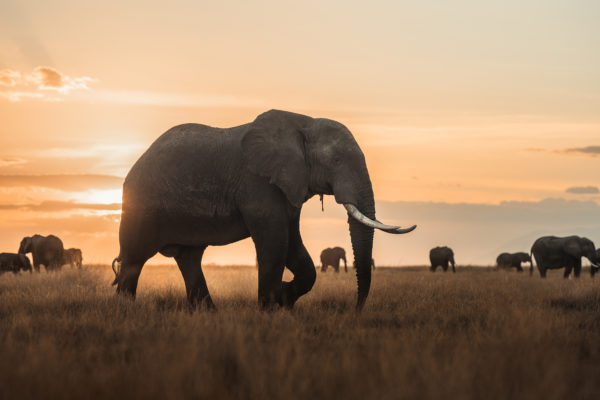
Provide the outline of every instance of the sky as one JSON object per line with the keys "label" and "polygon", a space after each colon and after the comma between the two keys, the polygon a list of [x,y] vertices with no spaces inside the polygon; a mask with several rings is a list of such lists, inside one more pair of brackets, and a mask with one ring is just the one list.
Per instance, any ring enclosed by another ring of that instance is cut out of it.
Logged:
{"label": "sky", "polygon": [[[274,108],[338,120],[352,131],[365,155],[373,184],[379,218],[387,223],[418,224],[416,232],[398,237],[377,233],[373,252],[378,265],[426,265],[429,248],[439,245],[453,246],[458,264],[492,264],[500,251],[527,251],[536,237],[547,234],[582,234],[600,244],[600,5],[595,0],[414,1],[250,1],[62,1],[2,0],[0,8],[0,250],[15,252],[22,237],[34,233],[59,235],[68,247],[81,247],[87,262],[107,263],[117,254],[122,180],[133,163],[159,135],[174,125],[190,122],[226,127],[250,122],[261,112]],[[304,205],[301,230],[305,242],[315,262],[322,248],[340,245],[350,249],[344,209],[329,198],[322,213],[316,198]],[[225,247],[208,249],[204,261],[218,263],[253,263],[253,244],[248,240]]]}

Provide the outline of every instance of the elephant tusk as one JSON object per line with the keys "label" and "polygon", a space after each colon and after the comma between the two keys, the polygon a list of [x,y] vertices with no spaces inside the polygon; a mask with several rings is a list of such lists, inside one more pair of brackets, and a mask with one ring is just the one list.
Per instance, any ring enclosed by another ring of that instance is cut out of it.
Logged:
{"label": "elephant tusk", "polygon": [[343,204],[347,211],[349,215],[358,221],[365,225],[370,227],[379,229],[385,232],[393,234],[401,234],[408,233],[412,231],[416,228],[416,224],[408,228],[402,228],[398,226],[393,226],[380,223],[382,222],[372,220],[360,212],[357,207],[351,204],[346,203]]}

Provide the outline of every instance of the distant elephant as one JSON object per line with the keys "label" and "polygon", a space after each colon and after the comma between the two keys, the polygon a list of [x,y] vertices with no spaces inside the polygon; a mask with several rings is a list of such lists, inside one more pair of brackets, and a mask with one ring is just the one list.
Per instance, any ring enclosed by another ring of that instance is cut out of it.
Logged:
{"label": "distant elephant", "polygon": [[20,270],[32,272],[32,267],[29,259],[26,255],[22,254],[8,253],[0,253],[0,273],[5,272],[9,272],[18,273]]}
{"label": "distant elephant", "polygon": [[506,269],[515,268],[519,272],[523,272],[523,267],[522,269],[521,263],[525,262],[529,262],[531,266],[531,258],[529,254],[524,252],[519,252],[515,253],[502,253],[498,256],[496,260],[497,264],[497,268],[508,268]]}
{"label": "distant elephant", "polygon": [[[590,271],[592,278],[600,267],[596,264],[600,262],[598,257],[594,243],[586,237],[573,236],[563,237],[547,236],[537,239],[530,250],[534,257],[541,277],[545,278],[548,269],[558,269],[565,268],[564,274],[564,278],[568,278],[573,270],[576,278],[580,277],[581,267],[581,258],[586,257],[592,264]],[[530,268],[530,275],[533,274],[533,263]]]}
{"label": "distant elephant", "polygon": [[[207,246],[229,244],[251,236],[254,243],[259,263],[258,280],[258,301],[263,309],[276,304],[290,307],[313,287],[316,277],[315,266],[302,241],[299,228],[299,221],[302,204],[315,195],[334,195],[336,202],[346,207],[354,255],[358,266],[357,279],[358,283],[357,308],[362,309],[368,296],[371,280],[370,265],[374,228],[396,234],[411,232],[416,226],[406,229],[382,224],[376,220],[374,197],[364,155],[350,131],[343,125],[335,121],[276,110],[271,110],[260,115],[251,123],[229,128],[217,128],[196,124],[183,124],[170,129],[157,139],[132,167],[124,181],[121,221],[119,231],[120,252],[113,262],[117,292],[135,296],[139,276],[146,261],[158,253],[175,259],[184,278],[188,300],[193,305],[203,303],[210,308],[214,308],[201,267],[202,256]],[[291,282],[281,282],[285,266],[295,275]]]}
{"label": "distant elephant", "polygon": [[344,264],[344,268],[345,272],[348,272],[347,265],[346,254],[344,249],[340,247],[336,247],[332,248],[327,248],[322,251],[320,256],[321,264],[321,271],[326,272],[328,266],[332,266],[337,274],[339,273],[340,265],[340,260],[343,260]]}
{"label": "distant elephant", "polygon": [[40,265],[44,265],[47,271],[55,271],[60,269],[62,265],[62,260],[64,248],[61,239],[53,235],[43,236],[37,234],[31,237],[24,237],[21,242],[19,248],[18,253],[23,254],[32,253],[33,262],[33,266],[38,273],[40,270]]}
{"label": "distant elephant", "polygon": [[429,256],[431,264],[430,270],[434,273],[438,266],[441,266],[445,273],[448,269],[448,264],[451,263],[453,273],[456,273],[455,266],[454,255],[453,251],[448,247],[445,246],[441,247],[436,247],[430,250]]}
{"label": "distant elephant", "polygon": [[62,265],[69,264],[72,268],[76,267],[81,269],[82,265],[82,254],[81,249],[75,248],[64,249],[63,254]]}

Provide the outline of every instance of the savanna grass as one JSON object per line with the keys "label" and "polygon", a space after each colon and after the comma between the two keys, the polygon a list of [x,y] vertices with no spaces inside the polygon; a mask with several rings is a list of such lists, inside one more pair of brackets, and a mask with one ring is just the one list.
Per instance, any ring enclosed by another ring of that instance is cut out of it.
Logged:
{"label": "savanna grass", "polygon": [[314,289],[299,301],[293,311],[260,312],[256,304],[257,276],[255,268],[206,266],[205,273],[218,312],[190,311],[186,303],[182,279],[176,266],[147,266],[142,274],[136,301],[114,295],[110,266],[88,266],[82,271],[67,269],[55,274],[0,275],[0,398],[169,398],[289,399],[293,398],[454,399],[596,399],[600,391],[600,280],[584,275],[578,280],[562,280],[562,272],[549,273],[548,279],[481,268],[459,268],[457,273],[430,272],[423,268],[401,269],[379,268],[374,272],[372,292],[364,311],[360,316],[353,312],[356,285],[353,273],[319,273]]}

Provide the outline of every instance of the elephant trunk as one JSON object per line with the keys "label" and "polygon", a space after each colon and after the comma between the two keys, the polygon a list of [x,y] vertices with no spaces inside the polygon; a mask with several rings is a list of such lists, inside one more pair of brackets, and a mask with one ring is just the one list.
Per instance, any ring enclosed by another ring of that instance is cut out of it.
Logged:
{"label": "elephant trunk", "polygon": [[[371,282],[371,265],[372,251],[374,231],[373,227],[367,226],[358,220],[349,212],[348,220],[355,265],[356,267],[357,284],[358,288],[356,308],[359,312],[363,307],[369,294]],[[369,184],[368,187],[359,197],[357,206],[363,215],[371,220],[375,220],[375,209],[372,189]]]}

